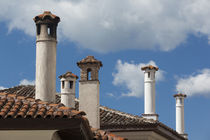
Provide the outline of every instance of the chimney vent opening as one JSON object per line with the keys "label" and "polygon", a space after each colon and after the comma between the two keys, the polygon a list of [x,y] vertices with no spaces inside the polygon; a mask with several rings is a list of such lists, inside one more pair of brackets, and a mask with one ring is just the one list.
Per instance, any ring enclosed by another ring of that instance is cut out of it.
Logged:
{"label": "chimney vent opening", "polygon": [[64,89],[65,85],[65,81],[62,81],[62,89]]}
{"label": "chimney vent opening", "polygon": [[92,70],[89,68],[87,70],[87,80],[92,80],[91,75]]}
{"label": "chimney vent opening", "polygon": [[37,35],[40,35],[41,27],[39,23],[37,26]]}
{"label": "chimney vent opening", "polygon": [[72,89],[73,87],[73,81],[69,81],[69,88]]}

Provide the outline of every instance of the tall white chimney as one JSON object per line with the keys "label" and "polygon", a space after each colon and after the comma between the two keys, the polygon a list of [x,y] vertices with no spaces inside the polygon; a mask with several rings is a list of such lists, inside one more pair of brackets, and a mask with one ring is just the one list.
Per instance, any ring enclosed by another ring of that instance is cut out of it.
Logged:
{"label": "tall white chimney", "polygon": [[55,101],[55,97],[56,89],[55,90],[56,84],[56,46],[57,42],[56,35],[57,25],[60,21],[60,18],[57,16],[48,11],[45,11],[44,13],[35,17],[34,20],[36,24],[36,32],[37,30],[36,37],[36,89],[35,98],[37,99],[41,99],[42,101],[53,102]]}
{"label": "tall white chimney", "polygon": [[155,72],[158,71],[158,68],[154,66],[150,65],[148,66],[142,67],[141,70],[144,71],[144,114],[142,114],[142,117],[149,119],[159,120],[158,119],[158,114],[155,113]]}
{"label": "tall white chimney", "polygon": [[97,60],[92,56],[87,56],[87,57],[77,63],[78,66],[81,70],[79,85],[79,110],[84,111],[85,111],[86,114],[91,126],[94,128],[100,128],[100,118],[99,105],[100,107],[99,100],[99,89],[100,83],[98,77],[98,72],[100,68],[101,66],[102,68],[102,62]]}
{"label": "tall white chimney", "polygon": [[187,138],[187,134],[184,133],[185,129],[184,124],[184,98],[188,97],[186,95],[186,94],[177,93],[179,94],[175,94],[174,96],[176,100],[176,131],[181,135],[186,138]]}
{"label": "tall white chimney", "polygon": [[61,84],[61,103],[62,103],[66,106],[68,107],[75,108],[75,89],[76,81],[78,78],[78,76],[77,76],[71,72],[66,72],[66,73],[60,76],[59,76]]}

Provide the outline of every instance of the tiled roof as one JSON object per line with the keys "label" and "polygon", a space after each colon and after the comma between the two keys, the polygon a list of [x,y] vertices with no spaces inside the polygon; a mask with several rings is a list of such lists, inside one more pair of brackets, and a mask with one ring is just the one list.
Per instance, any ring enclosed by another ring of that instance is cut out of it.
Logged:
{"label": "tiled roof", "polygon": [[174,97],[182,97],[186,98],[188,96],[186,94],[178,93],[179,94],[175,94]]}
{"label": "tiled roof", "polygon": [[[125,113],[115,110],[109,108],[104,106],[100,106],[100,121],[101,127],[116,126],[127,125],[136,124],[142,121],[143,119],[142,117],[136,116],[129,114]],[[2,90],[0,90],[0,92],[8,93],[12,94],[16,94],[16,95],[28,97],[33,98],[35,97],[35,87],[30,85],[26,86],[22,85],[21,86],[17,86],[15,87]],[[56,103],[59,104],[60,102],[60,96],[58,95],[56,95]],[[75,100],[76,106],[76,111],[77,109],[78,111],[79,105],[78,99]]]}
{"label": "tiled roof", "polygon": [[149,66],[145,66],[140,69],[142,70],[146,70],[147,69],[152,70],[153,69],[157,71],[158,71],[159,68],[151,65],[147,65]]}
{"label": "tiled roof", "polygon": [[[169,127],[158,121],[155,121],[151,119],[146,119],[139,116],[137,116],[126,113],[121,112],[104,106],[100,106],[100,129],[107,130],[120,130],[124,129],[129,130],[135,130],[150,129],[151,127],[152,131],[154,128],[160,127],[166,130],[167,130],[178,137],[184,140],[177,132]],[[33,86],[25,86],[21,85],[23,86],[17,86],[12,88],[0,90],[0,92],[8,93],[13,94],[29,97],[28,99],[34,100],[35,92],[35,87]],[[56,95],[56,102],[59,106],[60,100],[60,96],[58,95]],[[75,101],[76,105],[76,110],[78,110],[79,106],[79,102],[77,98]]]}
{"label": "tiled roof", "polygon": [[77,63],[78,66],[81,64],[93,63],[97,63],[101,66],[103,66],[101,61],[98,60],[93,57],[95,56],[87,56],[87,57],[78,62]]}
{"label": "tiled roof", "polygon": [[[82,116],[86,115],[85,112],[81,111],[74,110],[73,108],[66,107],[62,104],[50,104],[46,102],[39,100],[35,100],[34,98],[21,96],[14,94],[6,93],[1,91],[0,96],[0,117],[1,123],[5,118],[5,120],[8,124],[8,119],[10,119],[10,125],[7,125],[6,129],[10,129],[11,122],[13,125],[12,126],[12,130],[15,129],[23,129],[23,127],[18,124],[15,127],[14,121],[14,119],[18,119],[19,122],[23,121],[23,119],[32,121],[32,119],[37,120],[42,119],[41,122],[44,118],[45,122],[49,120],[53,121],[53,119],[57,119],[55,122],[59,119],[68,119],[79,118],[83,120],[88,127],[89,125],[88,120],[84,117]],[[109,132],[104,131],[96,129],[92,129],[91,132],[95,140],[127,140],[125,139],[117,136]],[[77,130],[65,129],[63,129],[68,131],[69,132],[77,132]],[[49,125],[38,129],[48,128],[49,130]],[[72,125],[77,125],[76,123],[72,123]],[[32,125],[29,129],[33,129]],[[55,123],[55,126],[59,124]],[[29,127],[25,127],[26,130]],[[90,127],[86,128],[90,130]],[[37,128],[37,126],[34,127]]]}
{"label": "tiled roof", "polygon": [[19,96],[15,94],[4,93],[0,93],[0,118],[44,118],[48,119],[53,118],[71,118],[77,116],[81,116],[85,115],[85,113],[81,111],[77,111],[72,109],[73,108],[66,107],[62,104],[49,104],[49,103],[38,100],[36,100],[33,98],[21,96]]}
{"label": "tiled roof", "polygon": [[40,20],[42,21],[48,18],[49,19],[56,22],[56,23],[60,22],[60,18],[57,16],[53,14],[49,11],[44,11],[44,13],[39,15],[33,18],[35,19],[32,19],[36,22]]}
{"label": "tiled roof", "polygon": [[64,74],[59,76],[60,80],[62,78],[72,77],[78,79],[78,78],[79,77],[71,72],[67,72]]}

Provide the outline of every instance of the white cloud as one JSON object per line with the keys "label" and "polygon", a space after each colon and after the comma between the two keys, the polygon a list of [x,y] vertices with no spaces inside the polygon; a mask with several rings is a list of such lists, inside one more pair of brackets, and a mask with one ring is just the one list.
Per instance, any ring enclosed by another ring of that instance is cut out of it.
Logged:
{"label": "white cloud", "polygon": [[61,22],[59,25],[59,38],[65,38],[76,43],[80,47],[87,48],[99,52],[106,52],[130,49],[144,49],[168,51],[175,48],[186,40],[189,34],[202,35],[210,36],[210,0],[184,0],[180,1],[170,0],[93,0],[35,0],[37,1],[29,0],[0,0],[0,21],[7,22],[9,30],[18,29],[22,30],[27,34],[35,36],[35,25],[32,19],[35,15],[42,13],[45,10],[49,10],[61,17]]}
{"label": "white cloud", "polygon": [[108,93],[106,94],[110,97],[114,97],[116,96],[112,93]]}
{"label": "white cloud", "polygon": [[179,93],[180,92],[187,94],[189,96],[199,95],[203,95],[205,96],[210,95],[210,69],[203,69],[203,70],[195,74],[193,74],[189,76],[181,78],[178,78],[178,81],[176,87],[176,89]]}
{"label": "white cloud", "polygon": [[24,79],[20,81],[19,85],[35,85],[35,81],[33,79],[32,81],[25,79]]}
{"label": "white cloud", "polygon": [[0,86],[0,90],[6,89],[6,87]]}
{"label": "white cloud", "polygon": [[[144,74],[142,70],[141,72],[141,67],[142,67],[149,64],[156,66],[155,62],[154,61],[150,61],[150,62],[146,64],[142,63],[137,64],[125,62],[123,64],[121,60],[118,60],[116,66],[116,73],[113,73],[113,77],[114,77],[113,83],[114,85],[123,87],[127,89],[129,91],[126,93],[122,93],[122,96],[130,96],[139,97],[143,96],[144,92]],[[156,74],[156,81],[159,81],[164,79],[164,72],[163,70],[159,70]]]}

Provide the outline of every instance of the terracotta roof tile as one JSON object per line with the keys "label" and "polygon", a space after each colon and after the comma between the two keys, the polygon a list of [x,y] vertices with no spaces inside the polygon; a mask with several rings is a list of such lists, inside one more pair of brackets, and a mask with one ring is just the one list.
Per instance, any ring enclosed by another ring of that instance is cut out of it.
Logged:
{"label": "terracotta roof tile", "polygon": [[[126,113],[125,113],[115,110],[108,108],[109,107],[100,106],[100,121],[101,127],[105,127],[114,126],[116,127],[121,126],[133,125],[138,123],[142,121],[143,119],[142,117],[136,116]],[[21,85],[23,86],[19,86],[7,89],[1,90],[0,91],[0,96],[8,93],[12,94],[13,93],[17,93],[15,94],[19,96],[23,96],[27,97],[26,100],[32,102],[36,102],[36,104],[33,104],[32,107],[30,106],[29,110],[27,113],[28,117],[34,116],[34,112],[36,112],[40,105],[55,106],[59,104],[60,102],[60,97],[58,94],[56,97],[56,103],[58,104],[49,104],[46,102],[41,101],[39,100],[35,100],[34,98],[35,94],[35,90],[34,86],[25,86]],[[85,115],[85,113],[84,112],[80,113],[77,111],[79,107],[79,103],[78,99],[75,100],[76,110],[73,110],[73,108],[70,108],[60,105],[57,110],[59,111],[62,110],[64,114],[63,118],[64,117],[69,117],[69,116],[68,112],[71,111],[73,116],[74,115],[76,114]],[[1,107],[1,103],[0,101],[0,105]]]}
{"label": "terracotta roof tile", "polygon": [[[77,116],[82,116],[86,114],[83,112],[78,111],[79,106],[79,102],[77,98],[75,101],[76,110],[61,105],[60,102],[60,96],[56,94],[56,100],[57,106],[55,105],[50,106],[39,100],[35,100],[33,99],[35,94],[35,87],[33,86],[18,86],[16,87],[10,88],[8,89],[0,90],[0,118],[5,118],[5,117],[11,108],[16,102],[13,98],[9,99],[8,98],[4,96],[10,93],[14,93],[19,96],[15,97],[14,95],[15,98],[19,98],[20,94],[22,96],[28,97],[24,101],[21,107],[18,112],[14,116],[18,117],[27,118],[34,118],[38,113],[38,111],[42,111],[43,113],[44,114],[40,117],[46,116],[44,109],[40,110],[42,106],[46,107],[46,108],[48,112],[51,108],[50,107],[54,106],[55,110],[54,113],[47,112],[52,116],[50,117],[56,117],[69,118]],[[101,129],[112,130],[131,129],[131,130],[135,129],[136,130],[149,127],[147,128],[153,127],[160,126],[176,135],[181,137],[176,131],[159,122],[160,121],[149,120],[144,118],[115,110],[104,106],[100,106],[100,127]],[[102,138],[109,138],[111,137],[106,135]],[[118,140],[120,139],[119,137]]]}
{"label": "terracotta roof tile", "polygon": [[153,69],[157,71],[158,71],[159,68],[151,65],[147,65],[149,66],[145,66],[140,69],[142,70],[146,70],[147,69],[152,70]]}
{"label": "terracotta roof tile", "polygon": [[22,97],[15,94],[9,94],[11,93],[4,94],[6,93],[0,93],[0,117],[1,119],[6,118],[47,118],[45,119],[54,118],[62,118],[65,114],[65,118],[70,118],[74,117],[81,116],[85,115],[85,113],[81,111],[71,110],[73,109],[65,107],[61,104],[49,104],[46,102],[31,100],[27,100],[27,99]]}

